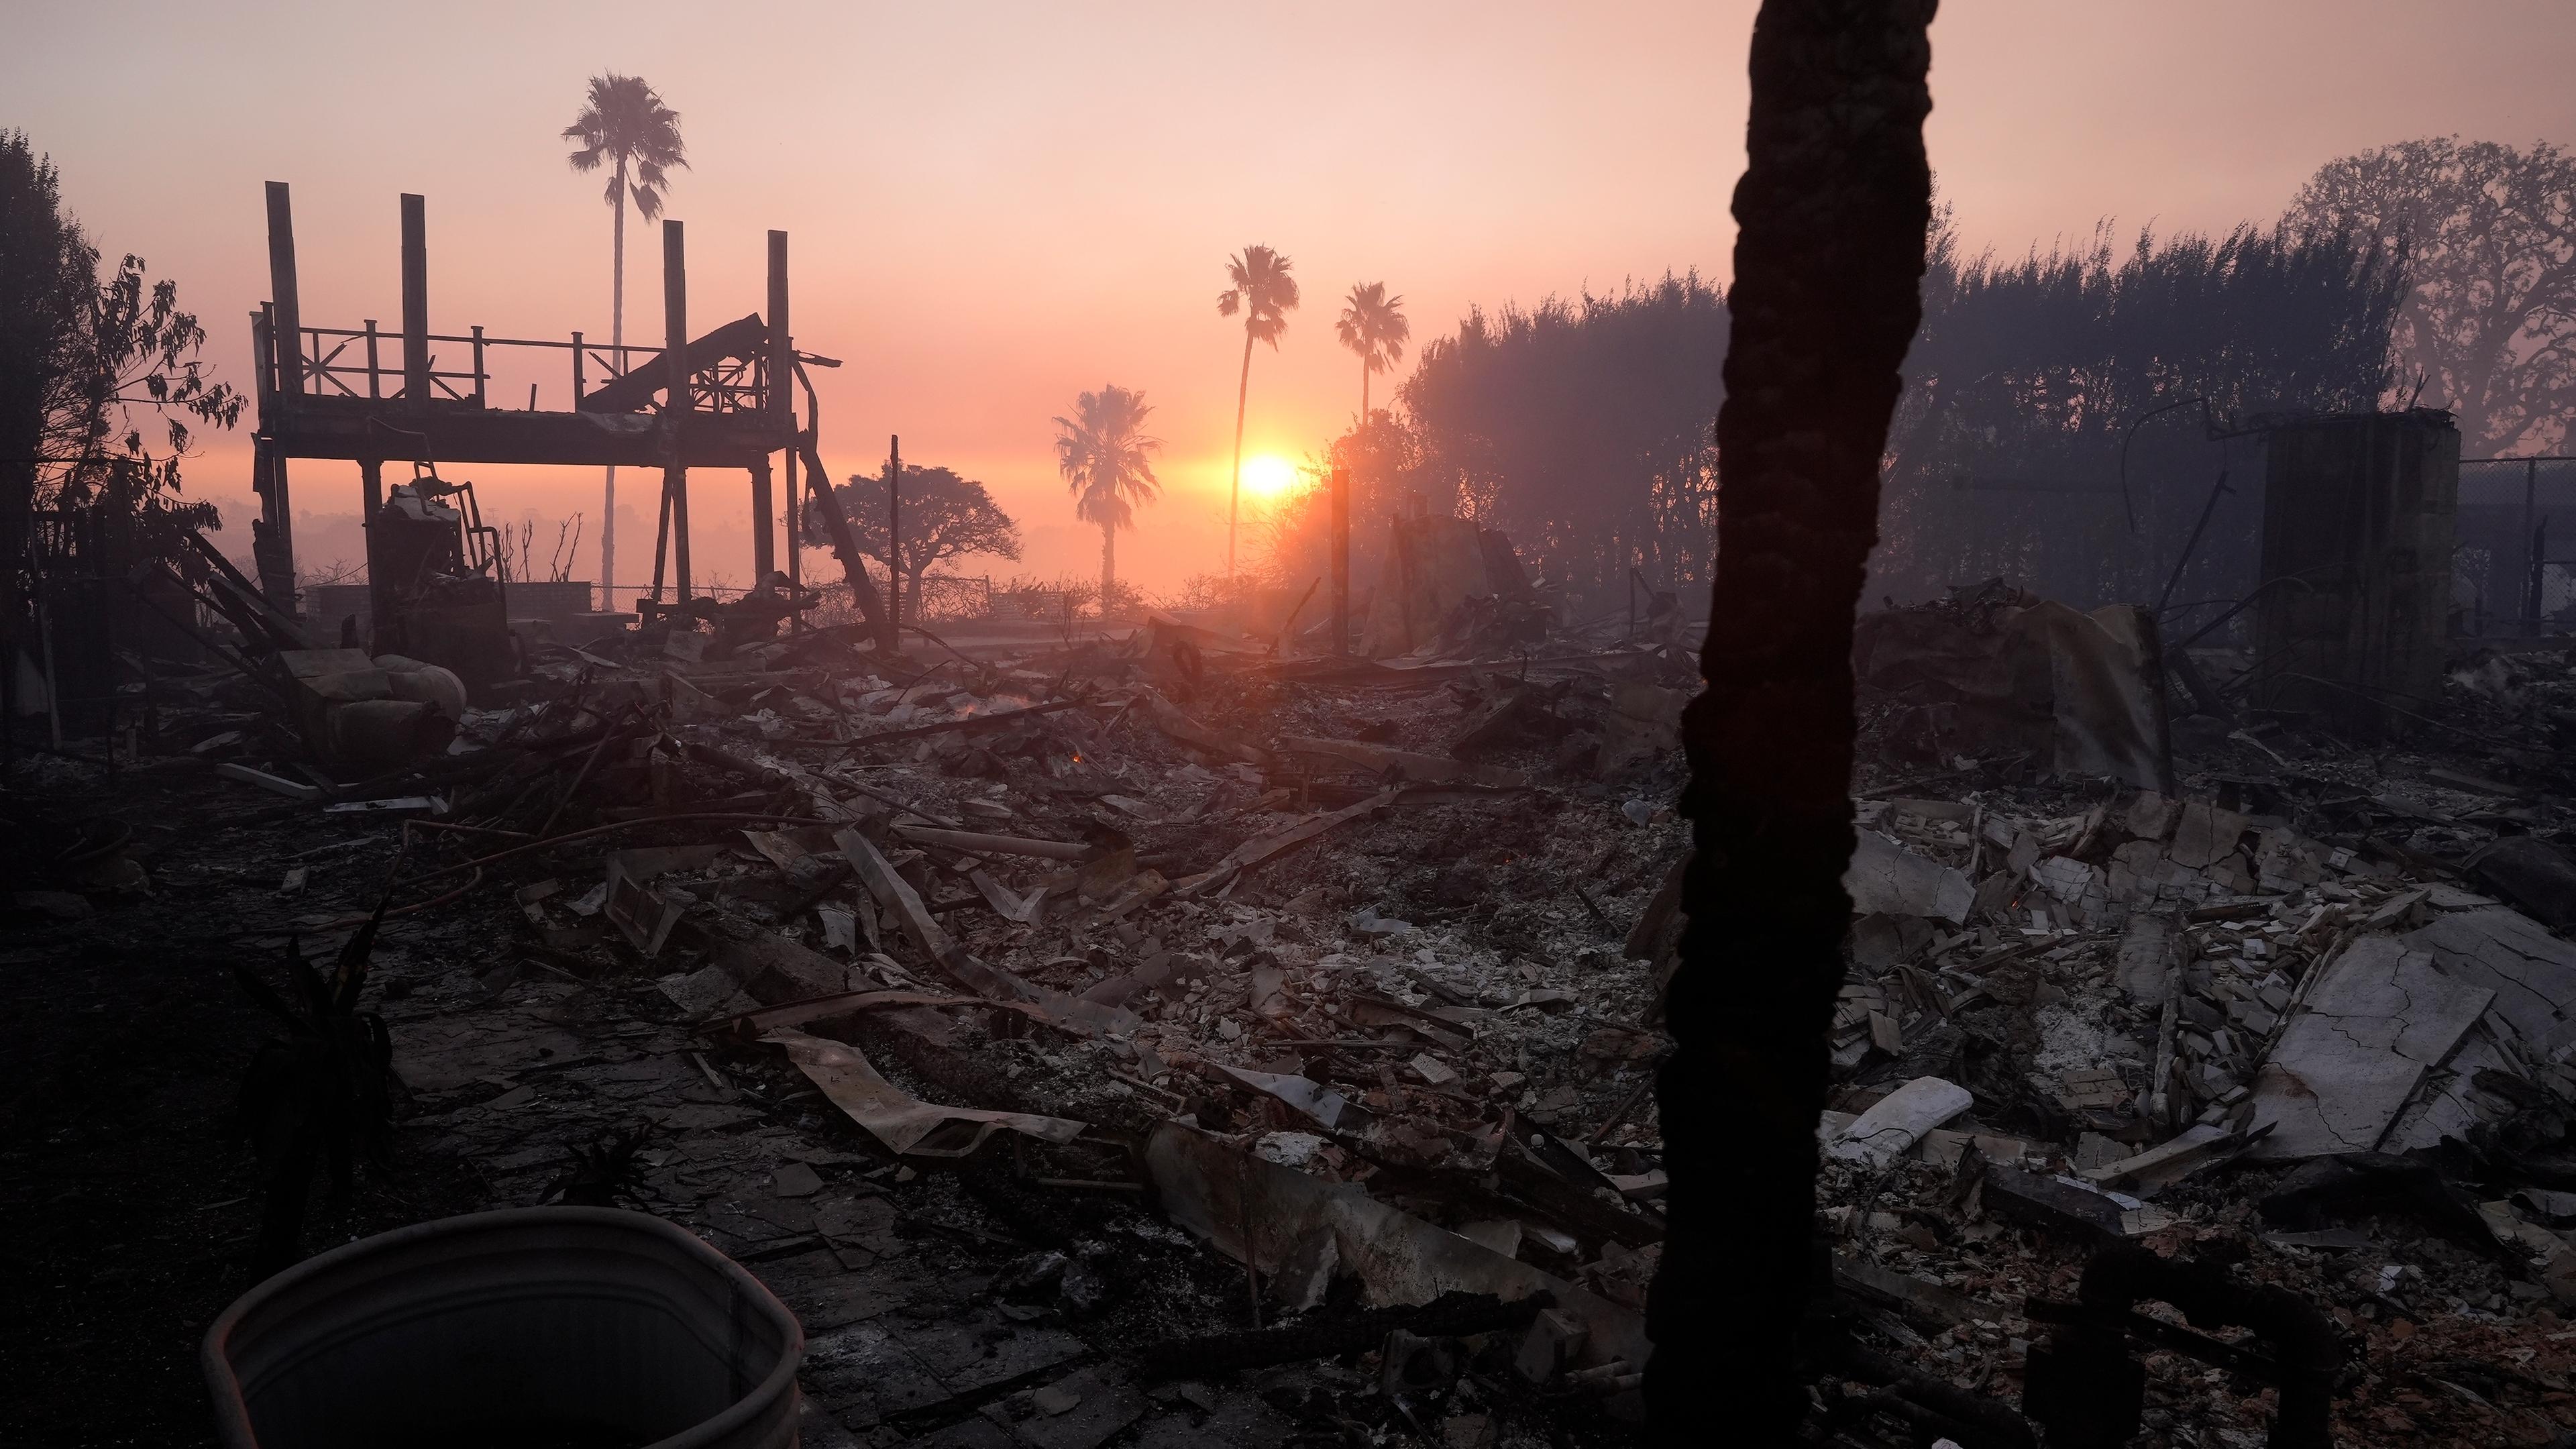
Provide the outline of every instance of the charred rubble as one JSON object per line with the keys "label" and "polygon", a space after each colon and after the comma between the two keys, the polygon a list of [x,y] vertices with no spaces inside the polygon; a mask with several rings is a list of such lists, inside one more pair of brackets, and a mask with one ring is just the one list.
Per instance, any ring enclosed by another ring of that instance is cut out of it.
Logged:
{"label": "charred rubble", "polygon": [[[1680,717],[1695,677],[1673,629],[1551,624],[1484,602],[1406,653],[1369,661],[1161,617],[1119,633],[1048,631],[884,654],[863,624],[708,634],[672,618],[574,646],[529,640],[525,676],[468,699],[430,665],[243,637],[230,661],[153,674],[146,731],[94,761],[38,751],[11,765],[13,960],[95,962],[147,952],[171,978],[223,980],[252,1112],[200,1219],[232,1268],[438,1213],[553,1203],[629,1206],[679,1223],[753,1270],[804,1322],[807,1442],[1165,1443],[1217,1431],[1275,1444],[1404,1435],[1450,1445],[1610,1442],[1638,1432],[1646,1295],[1667,1241],[1662,1009],[1683,925]],[[1798,1339],[1813,1432],[1837,1443],[2098,1441],[2253,1443],[2296,1414],[2348,1442],[2550,1440],[2576,1422],[2565,1343],[2576,1292],[2576,1072],[2566,1064],[2576,973],[2563,733],[2576,719],[2576,664],[2560,645],[2458,657],[2405,740],[2360,739],[2289,711],[2201,711],[2136,610],[2074,611],[1995,583],[1862,620],[1853,902],[1813,1244],[1823,1293]],[[2187,655],[2202,688],[2243,701],[2260,661],[2204,642]],[[39,1178],[54,1147],[21,1134],[11,1177]],[[1690,1104],[1721,1141],[1745,1103]],[[36,1091],[16,1111],[76,1114],[81,1097]]]}

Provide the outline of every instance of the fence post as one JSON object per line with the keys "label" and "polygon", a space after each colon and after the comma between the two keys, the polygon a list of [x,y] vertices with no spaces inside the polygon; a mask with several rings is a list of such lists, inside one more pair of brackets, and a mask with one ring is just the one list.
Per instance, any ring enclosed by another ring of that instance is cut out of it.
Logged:
{"label": "fence post", "polygon": [[2526,485],[2521,528],[2521,536],[2526,545],[2525,591],[2521,621],[2524,633],[2536,633],[2542,604],[2539,594],[2542,564],[2539,537],[2535,530],[2536,490],[2538,458],[2534,457],[2526,461]]}

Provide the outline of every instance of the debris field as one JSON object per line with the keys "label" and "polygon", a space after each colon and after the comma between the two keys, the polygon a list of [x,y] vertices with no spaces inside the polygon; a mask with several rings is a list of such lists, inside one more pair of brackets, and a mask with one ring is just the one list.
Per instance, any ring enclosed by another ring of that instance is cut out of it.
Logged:
{"label": "debris field", "polygon": [[[664,624],[575,646],[532,643],[526,680],[487,690],[428,736],[406,708],[399,759],[324,717],[435,692],[390,656],[282,648],[269,664],[137,679],[148,723],[108,761],[28,754],[8,777],[21,1060],[2,1197],[27,1275],[90,1302],[92,1319],[21,1327],[10,1358],[75,1385],[99,1358],[184,1410],[192,1337],[265,1252],[293,1257],[425,1216],[550,1202],[628,1206],[677,1222],[752,1269],[803,1321],[807,1444],[1433,1443],[1458,1448],[1624,1442],[1640,1434],[1645,1299],[1665,1234],[1658,1004],[1682,928],[1679,718],[1697,663],[1672,641],[1504,621],[1382,661],[1335,658],[1157,616],[1122,636],[1044,632],[884,656],[845,626],[711,636]],[[2576,721],[2576,669],[2557,651],[2469,660],[2407,744],[2360,746],[2294,722],[2165,718],[2159,697],[2038,703],[2001,727],[1925,639],[2022,637],[2116,662],[2119,624],[1991,594],[1895,614],[1893,645],[1864,658],[1850,969],[1830,1031],[1839,1088],[1820,1134],[1819,1237],[1834,1333],[1878,1368],[1823,1376],[1819,1422],[1866,1433],[1888,1378],[2018,1407],[2055,1328],[2082,1322],[2086,1264],[2135,1243],[2290,1291],[2331,1319],[2336,1441],[2551,1443],[2573,1426],[2576,956],[2568,774],[2549,742]],[[2297,1367],[2287,1350],[2142,1304],[2144,1444],[2259,1444]],[[383,1100],[295,1117],[311,1064],[362,1061],[378,1022],[390,1062]],[[133,1328],[157,1293],[195,1317]],[[2193,651],[2218,688],[2246,661]]]}

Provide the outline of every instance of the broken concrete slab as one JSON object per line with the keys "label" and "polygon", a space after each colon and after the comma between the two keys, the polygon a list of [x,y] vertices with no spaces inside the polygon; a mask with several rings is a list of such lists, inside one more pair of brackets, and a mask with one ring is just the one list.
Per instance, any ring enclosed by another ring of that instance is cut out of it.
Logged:
{"label": "broken concrete slab", "polygon": [[1852,899],[1855,917],[1879,913],[1941,919],[1956,925],[1964,922],[1976,898],[1975,888],[1961,872],[1918,855],[1878,832],[1865,829],[1857,832],[1854,853],[1843,882]]}
{"label": "broken concrete slab", "polygon": [[2283,1161],[2374,1149],[2411,1099],[2428,1071],[2444,1062],[2495,997],[2495,993],[2437,971],[2432,955],[2392,936],[2360,936],[2324,970],[2301,1011],[2287,1026],[2254,1079],[2252,1129],[2272,1129],[2250,1154],[2258,1160]]}
{"label": "broken concrete slab", "polygon": [[1882,1168],[1913,1148],[1929,1133],[1966,1112],[1974,1101],[1967,1089],[1941,1078],[1927,1076],[1913,1079],[1868,1108],[1824,1145],[1826,1157]]}
{"label": "broken concrete slab", "polygon": [[2403,937],[2410,946],[2430,952],[2436,965],[2448,977],[2493,991],[2495,1013],[2509,1024],[2520,1039],[2544,1057],[2553,1057],[2576,1042],[2576,949],[2518,911],[2490,906],[2443,916]]}
{"label": "broken concrete slab", "polygon": [[1144,1158],[1171,1218],[1229,1255],[1275,1273],[1318,1226],[1334,1234],[1342,1269],[1358,1278],[1364,1302],[1373,1307],[1427,1303],[1451,1290],[1492,1294],[1510,1303],[1543,1291],[1555,1295],[1555,1309],[1582,1323],[1587,1333],[1581,1361],[1591,1366],[1617,1359],[1641,1365],[1651,1351],[1641,1316],[1533,1267],[1376,1201],[1358,1184],[1329,1182],[1268,1162],[1196,1129],[1165,1123],[1149,1139]]}

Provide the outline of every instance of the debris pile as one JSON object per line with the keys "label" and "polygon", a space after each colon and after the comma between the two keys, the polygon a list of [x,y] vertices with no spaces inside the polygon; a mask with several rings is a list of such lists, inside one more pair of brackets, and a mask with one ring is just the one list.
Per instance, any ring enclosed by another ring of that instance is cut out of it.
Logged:
{"label": "debris pile", "polygon": [[[1047,630],[896,657],[842,626],[775,632],[800,599],[706,622],[672,615],[578,646],[531,641],[524,680],[467,699],[401,659],[272,648],[273,664],[153,685],[167,758],[131,775],[255,834],[283,882],[229,898],[261,934],[336,952],[380,908],[363,973],[393,1048],[396,1155],[469,1164],[480,1206],[617,1202],[682,1222],[771,1282],[805,1321],[811,1443],[987,1431],[1049,1447],[1216,1432],[1516,1445],[1608,1433],[1639,1416],[1645,1294],[1662,1251],[1667,1170],[1653,1084],[1681,920],[1678,720],[1694,676],[1665,609],[1636,636],[1556,625],[1525,582],[1443,603],[1447,577],[1502,567],[1473,531],[1415,541],[1416,598],[1371,627],[1412,652],[1345,660],[1158,617],[1121,639]],[[2134,611],[2077,612],[1993,590],[1867,629],[1850,970],[1831,1031],[1838,1095],[1820,1130],[1823,1240],[1832,1266],[1819,1412],[1852,1435],[1903,1420],[1969,1444],[2031,1442],[2021,1415],[2092,1413],[2132,1369],[2147,1443],[2252,1443],[2276,1412],[2330,1412],[2350,1443],[2422,1435],[2543,1443],[2576,1422],[2564,1317],[2576,1300],[2576,1025],[2576,867],[2558,849],[2570,777],[2541,739],[2576,689],[2556,655],[2476,660],[2410,746],[2358,746],[2290,720],[2185,721]],[[104,881],[168,897],[217,880],[166,843],[96,848],[16,900],[68,938]],[[335,717],[415,702],[446,731],[373,754]],[[2253,1291],[2269,1284],[2324,1312],[2313,1325]],[[2222,694],[2227,660],[2193,665]]]}

